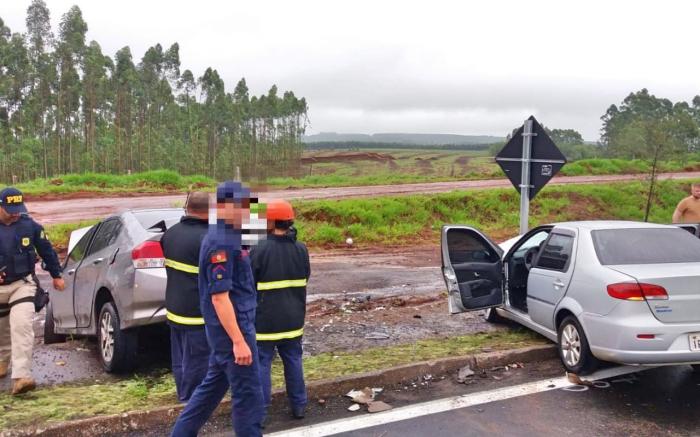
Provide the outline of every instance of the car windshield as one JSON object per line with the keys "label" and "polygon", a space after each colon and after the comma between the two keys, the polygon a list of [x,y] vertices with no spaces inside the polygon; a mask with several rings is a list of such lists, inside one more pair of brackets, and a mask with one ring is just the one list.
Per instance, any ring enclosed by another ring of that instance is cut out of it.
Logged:
{"label": "car windshield", "polygon": [[700,239],[679,228],[672,229],[668,228],[637,228],[633,229],[611,229],[592,231],[592,237],[597,256],[602,265],[660,264],[665,263],[681,263],[700,262]]}
{"label": "car windshield", "polygon": [[184,211],[180,209],[163,209],[161,210],[133,211],[134,216],[144,229],[148,230],[154,227],[160,228],[159,224],[163,221],[167,229],[168,228],[178,222],[184,214]]}

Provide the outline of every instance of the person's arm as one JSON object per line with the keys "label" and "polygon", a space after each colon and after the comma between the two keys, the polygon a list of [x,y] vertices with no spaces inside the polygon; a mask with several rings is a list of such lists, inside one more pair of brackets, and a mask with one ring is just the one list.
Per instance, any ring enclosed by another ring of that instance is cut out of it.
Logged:
{"label": "person's arm", "polygon": [[235,313],[228,291],[224,292],[213,294],[211,298],[215,311],[220,322],[230,338],[233,344],[233,351],[235,363],[244,366],[252,365],[252,353],[244,338],[242,333],[238,325]]}
{"label": "person's arm", "polygon": [[672,223],[680,223],[682,219],[682,216],[685,211],[685,202],[681,200],[677,206],[673,214],[672,219]]}
{"label": "person's arm", "polygon": [[62,275],[62,269],[58,257],[46,235],[44,229],[41,225],[34,223],[34,246],[44,262],[48,271],[53,279],[53,287],[57,290],[62,292],[65,288],[65,284]]}

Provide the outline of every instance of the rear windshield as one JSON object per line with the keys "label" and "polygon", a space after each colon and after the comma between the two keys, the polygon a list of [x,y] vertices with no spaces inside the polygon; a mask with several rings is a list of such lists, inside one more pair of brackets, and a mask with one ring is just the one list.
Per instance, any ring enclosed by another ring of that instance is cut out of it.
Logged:
{"label": "rear windshield", "polygon": [[184,214],[184,210],[177,209],[173,210],[159,210],[137,211],[133,211],[134,216],[144,229],[148,230],[158,225],[162,222],[164,222],[166,229],[179,221]]}
{"label": "rear windshield", "polygon": [[658,264],[665,263],[681,263],[700,262],[700,239],[680,228],[670,229],[656,228],[638,229],[621,229],[599,230],[592,232],[593,241],[598,260],[604,265]]}

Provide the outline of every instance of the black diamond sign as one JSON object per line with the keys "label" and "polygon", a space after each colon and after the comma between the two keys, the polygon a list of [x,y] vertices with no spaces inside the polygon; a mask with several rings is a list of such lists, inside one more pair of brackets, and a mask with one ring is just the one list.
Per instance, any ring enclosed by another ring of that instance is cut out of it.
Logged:
{"label": "black diamond sign", "polygon": [[[532,199],[563,166],[566,162],[565,157],[535,118],[532,116],[528,119],[533,121],[532,132],[536,135],[532,136],[531,148],[530,181],[529,199]],[[522,175],[523,135],[524,127],[521,126],[496,157],[496,161],[519,193]]]}

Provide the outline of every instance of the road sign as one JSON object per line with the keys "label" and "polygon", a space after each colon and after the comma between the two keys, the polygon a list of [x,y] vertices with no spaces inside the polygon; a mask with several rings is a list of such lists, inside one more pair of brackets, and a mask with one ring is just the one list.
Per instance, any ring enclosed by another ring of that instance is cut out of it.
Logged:
{"label": "road sign", "polygon": [[503,170],[511,182],[521,195],[521,211],[520,231],[523,235],[528,230],[529,202],[563,166],[566,162],[565,157],[535,118],[531,115],[516,132],[496,157],[496,161]]}

